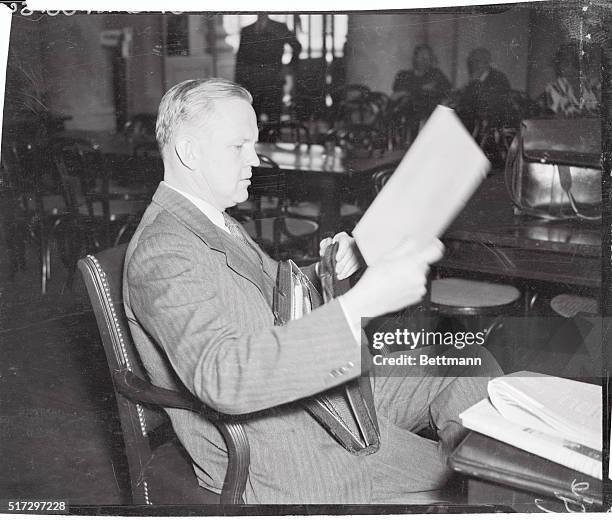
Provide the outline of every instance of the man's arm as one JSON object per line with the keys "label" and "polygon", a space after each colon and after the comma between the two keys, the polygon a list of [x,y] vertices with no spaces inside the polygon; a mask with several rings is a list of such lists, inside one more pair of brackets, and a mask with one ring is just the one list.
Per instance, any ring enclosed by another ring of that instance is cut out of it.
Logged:
{"label": "man's arm", "polygon": [[[224,304],[228,298],[221,298],[219,293],[225,289],[219,286],[219,269],[228,269],[214,256],[219,254],[204,247],[198,248],[196,260],[193,245],[171,233],[149,237],[139,244],[132,257],[127,270],[128,287],[132,309],[142,326],[165,351],[172,366],[186,387],[204,403],[223,413],[236,414],[254,412],[306,397],[350,380],[360,374],[360,351],[339,303],[333,302],[281,327],[271,326],[249,334],[230,318],[231,312]],[[249,308],[239,312],[248,314]]]}
{"label": "man's arm", "polygon": [[289,28],[285,25],[286,32],[284,38],[286,43],[290,45],[292,49],[292,59],[290,63],[294,67],[297,65],[302,48],[302,47],[294,32],[288,29]]}
{"label": "man's arm", "polygon": [[248,72],[249,58],[248,54],[249,50],[249,40],[244,27],[240,33],[240,40],[238,50],[236,55],[235,70],[235,81],[239,84],[243,85],[248,78]]}

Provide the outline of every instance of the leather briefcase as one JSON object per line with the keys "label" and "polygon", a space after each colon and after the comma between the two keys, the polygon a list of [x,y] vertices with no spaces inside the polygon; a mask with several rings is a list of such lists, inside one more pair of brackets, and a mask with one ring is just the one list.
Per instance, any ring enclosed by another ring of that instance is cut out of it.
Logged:
{"label": "leather briefcase", "polygon": [[[334,437],[343,448],[355,455],[366,455],[376,452],[380,446],[379,431],[369,377],[358,377],[352,381],[300,401],[301,405]],[[327,249],[321,262],[319,275],[321,280],[322,296],[295,263],[290,260],[279,262],[277,281],[274,296],[274,312],[276,324],[282,325],[293,319],[297,319],[319,306],[342,294],[348,287],[348,281],[339,281],[335,274],[335,260],[338,244],[334,243]]]}
{"label": "leather briefcase", "polygon": [[597,119],[535,119],[522,121],[520,132],[513,141],[508,152],[505,169],[506,183],[512,200],[519,213],[551,219],[566,219],[597,220],[601,218],[602,197],[601,190],[601,122]]}

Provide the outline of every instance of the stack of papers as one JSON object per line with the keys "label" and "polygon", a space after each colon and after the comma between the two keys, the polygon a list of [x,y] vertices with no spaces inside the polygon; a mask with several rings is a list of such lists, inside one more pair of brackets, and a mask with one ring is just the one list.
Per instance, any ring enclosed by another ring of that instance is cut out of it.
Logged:
{"label": "stack of papers", "polygon": [[529,372],[519,372],[491,380],[488,389],[489,397],[459,415],[465,427],[596,478],[602,479],[602,395],[600,386]]}

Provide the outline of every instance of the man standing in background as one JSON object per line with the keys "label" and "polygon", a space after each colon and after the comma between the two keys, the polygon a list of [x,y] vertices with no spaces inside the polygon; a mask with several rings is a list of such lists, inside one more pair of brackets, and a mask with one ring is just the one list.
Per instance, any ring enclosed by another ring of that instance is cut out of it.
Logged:
{"label": "man standing in background", "polygon": [[257,21],[241,30],[240,43],[236,60],[235,81],[246,88],[253,95],[253,105],[259,120],[275,123],[280,122],[284,82],[282,58],[286,43],[292,47],[292,59],[290,65],[294,68],[298,61],[302,47],[295,35],[285,24],[271,20],[267,14],[258,14]]}

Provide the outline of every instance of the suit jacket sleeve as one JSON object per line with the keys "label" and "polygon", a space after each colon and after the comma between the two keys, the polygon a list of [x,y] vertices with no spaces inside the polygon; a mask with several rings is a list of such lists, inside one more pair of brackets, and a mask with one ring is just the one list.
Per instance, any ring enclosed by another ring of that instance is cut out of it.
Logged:
{"label": "suit jacket sleeve", "polygon": [[219,295],[223,290],[212,266],[219,262],[218,252],[199,246],[196,255],[188,239],[171,233],[164,233],[141,239],[127,267],[127,283],[132,310],[143,327],[164,350],[173,368],[189,390],[207,405],[223,413],[238,414],[258,411],[302,398],[343,383],[360,375],[360,348],[356,343],[338,302],[334,301],[284,326],[273,326],[247,335],[230,319]]}

